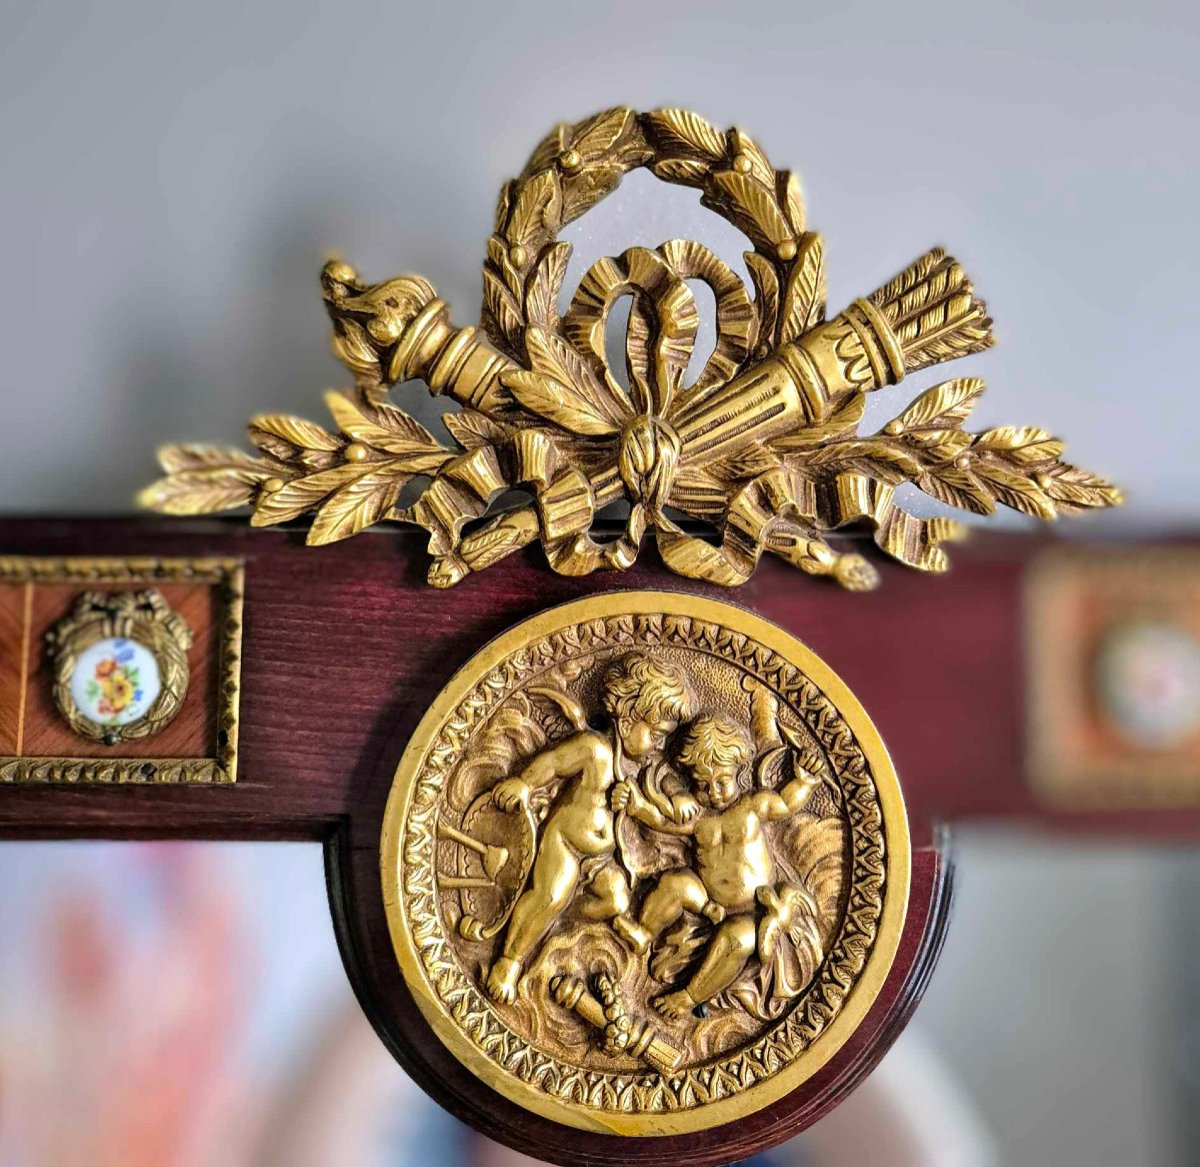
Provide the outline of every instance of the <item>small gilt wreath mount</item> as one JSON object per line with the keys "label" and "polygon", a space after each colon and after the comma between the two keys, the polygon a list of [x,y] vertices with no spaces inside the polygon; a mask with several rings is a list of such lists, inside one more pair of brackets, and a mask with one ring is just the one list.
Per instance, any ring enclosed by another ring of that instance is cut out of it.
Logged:
{"label": "small gilt wreath mount", "polygon": [[170,723],[181,709],[189,684],[188,652],[193,642],[193,633],[180,615],[172,610],[157,588],[119,593],[86,592],[77,599],[70,612],[49,630],[46,641],[53,664],[53,697],[60,714],[76,735],[111,746],[151,737]]}
{"label": "small gilt wreath mount", "polygon": [[[981,351],[993,343],[992,322],[958,262],[936,247],[874,292],[827,319],[823,239],[808,228],[797,177],[773,167],[755,141],[738,128],[724,132],[690,111],[615,108],[552,131],[501,193],[484,266],[482,325],[457,329],[429,281],[411,274],[369,286],[345,262],[330,261],[321,277],[336,353],[354,375],[355,388],[326,395],[336,431],[287,415],[258,416],[248,426],[257,455],[206,445],[167,446],[159,455],[166,475],[143,492],[143,503],[165,513],[192,515],[249,506],[253,526],[275,525],[313,514],[309,543],[332,543],[379,523],[415,523],[428,533],[429,583],[446,588],[539,539],[554,571],[573,575],[630,567],[650,532],[666,565],[678,574],[728,586],[746,582],[764,550],[853,590],[876,586],[878,573],[861,555],[834,550],[827,534],[850,524],[865,524],[887,556],[924,571],[946,570],[944,544],[962,535],[962,524],[946,517],[919,519],[896,503],[895,487],[908,482],[940,502],[983,515],[1003,505],[1044,520],[1121,502],[1109,481],[1061,460],[1063,442],[1034,425],[963,429],[984,383],[968,376],[930,387],[874,434],[859,433],[867,394],[927,367]],[[701,202],[742,231],[754,246],[744,254],[752,290],[706,246],[681,239],[599,260],[583,275],[565,313],[558,310],[570,249],[557,233],[615,189],[625,174],[638,167],[701,192]],[[393,385],[417,378],[462,407],[443,420],[455,443],[447,445],[387,398]],[[716,300],[716,346],[696,379],[685,380],[700,318],[687,280],[707,283]],[[607,316],[621,297],[631,297],[624,377],[615,376],[604,353]],[[597,511],[624,500],[629,510],[619,537],[601,542],[592,532]],[[533,494],[530,504],[501,511],[493,502],[512,486]],[[401,490],[417,475],[430,481],[410,505],[400,507]]]}

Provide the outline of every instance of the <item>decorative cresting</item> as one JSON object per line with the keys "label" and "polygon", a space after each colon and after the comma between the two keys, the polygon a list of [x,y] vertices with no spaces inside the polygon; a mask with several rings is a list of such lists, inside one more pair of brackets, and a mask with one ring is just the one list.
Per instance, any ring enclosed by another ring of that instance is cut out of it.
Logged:
{"label": "decorative cresting", "polygon": [[[941,544],[962,534],[962,524],[945,518],[917,519],[895,503],[894,486],[908,481],[943,503],[986,515],[999,503],[1044,519],[1119,503],[1120,494],[1108,481],[1060,460],[1063,443],[1037,427],[962,428],[984,384],[969,377],[931,387],[875,434],[859,434],[867,393],[929,366],[982,350],[992,343],[992,323],[957,261],[935,248],[877,291],[826,321],[824,253],[820,236],[807,230],[799,182],[772,167],[756,143],[738,128],[723,133],[695,114],[673,108],[642,114],[620,107],[554,130],[536,149],[520,176],[503,187],[485,263],[482,329],[453,327],[432,285],[417,275],[366,286],[345,262],[327,263],[322,278],[337,354],[355,375],[356,389],[326,396],[339,433],[290,416],[261,416],[249,426],[258,457],[212,446],[168,446],[159,456],[168,475],[143,492],[144,503],[167,513],[194,514],[250,505],[256,527],[315,514],[308,542],[330,543],[383,520],[416,523],[429,534],[430,583],[447,587],[539,538],[554,569],[571,575],[631,565],[649,528],[668,567],[681,574],[729,586],[746,581],[764,548],[811,574],[831,576],[848,588],[874,587],[878,573],[859,555],[837,553],[825,539],[832,529],[864,521],[885,553],[930,572],[948,567]],[[755,246],[745,254],[754,298],[730,268],[700,243],[678,240],[600,260],[585,273],[564,316],[558,306],[570,250],[557,233],[614,189],[624,174],[644,165],[664,180],[700,189],[701,201],[744,232]],[[391,386],[414,378],[463,407],[443,420],[458,445],[449,447],[386,399]],[[716,300],[716,347],[695,380],[686,380],[699,317],[687,279],[707,283]],[[607,317],[620,297],[631,297],[624,379],[608,366],[604,341]],[[629,509],[621,537],[602,543],[590,534],[597,510],[624,501]],[[535,501],[476,524],[510,486],[530,489]],[[401,490],[417,474],[432,479],[411,505],[399,506]],[[711,527],[708,539],[676,524],[680,512]]]}
{"label": "decorative cresting", "polygon": [[862,708],[822,661],[775,625],[727,604],[674,593],[593,595],[526,620],[480,651],[447,685],[418,727],[399,766],[384,816],[381,874],[392,941],[412,995],[439,1037],[474,1073],[513,1101],[564,1124],[625,1135],[660,1135],[703,1129],[749,1114],[794,1089],[830,1059],[861,1023],[886,979],[904,926],[911,850],[900,789],[881,741]]}

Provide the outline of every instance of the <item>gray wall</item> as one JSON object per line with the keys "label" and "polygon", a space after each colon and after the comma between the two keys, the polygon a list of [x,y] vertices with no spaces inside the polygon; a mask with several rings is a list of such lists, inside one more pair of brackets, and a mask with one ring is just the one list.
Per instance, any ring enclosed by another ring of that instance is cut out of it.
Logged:
{"label": "gray wall", "polygon": [[[972,363],[992,384],[982,420],[1038,422],[1069,436],[1077,460],[1125,484],[1134,501],[1114,522],[1135,525],[1195,519],[1199,471],[1195,374],[1200,16],[1194,3],[888,4],[424,4],[187,3],[10,4],[0,10],[0,229],[3,233],[0,509],[122,511],[152,471],[151,448],[175,439],[236,440],[249,413],[284,409],[320,417],[320,388],[345,380],[329,353],[315,275],[327,251],[338,251],[373,278],[417,269],[435,281],[463,323],[478,313],[479,264],[497,189],[550,124],[611,104],[685,104],[754,132],[776,164],[801,171],[814,226],[826,233],[833,304],[866,291],[935,241],[953,247],[992,306],[1002,346]],[[926,1010],[927,1033],[960,1070],[1010,1162],[1158,1162],[1170,1141],[1159,1020],[1166,1003],[1153,944],[1166,882],[1147,853],[1058,852],[992,839],[963,848],[969,899]],[[728,259],[740,245],[683,192],[634,181],[571,233],[583,259],[688,232],[719,240]],[[1049,1104],[1067,1083],[1074,1104],[1066,1116]],[[1113,916],[1127,941],[1113,951]]]}

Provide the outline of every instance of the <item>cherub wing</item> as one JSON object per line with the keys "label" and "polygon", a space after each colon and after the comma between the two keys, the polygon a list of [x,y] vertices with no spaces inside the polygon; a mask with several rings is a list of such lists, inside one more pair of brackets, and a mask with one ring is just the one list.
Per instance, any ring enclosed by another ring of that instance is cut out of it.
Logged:
{"label": "cherub wing", "polygon": [[527,690],[530,696],[537,696],[549,701],[559,710],[570,724],[574,730],[581,732],[589,729],[587,714],[582,705],[572,696],[560,690],[547,687],[532,687]]}
{"label": "cherub wing", "polygon": [[514,767],[546,745],[546,735],[535,718],[526,696],[518,692],[495,712],[480,734],[469,756],[462,761],[453,774],[448,795],[451,805],[463,809],[484,790],[500,779],[512,775]]}

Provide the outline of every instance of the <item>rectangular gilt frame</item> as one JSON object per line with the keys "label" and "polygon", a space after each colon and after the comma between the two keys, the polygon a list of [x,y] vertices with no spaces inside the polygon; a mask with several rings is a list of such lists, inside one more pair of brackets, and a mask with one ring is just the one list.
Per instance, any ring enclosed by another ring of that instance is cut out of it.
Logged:
{"label": "rectangular gilt frame", "polygon": [[48,557],[0,556],[0,584],[94,585],[115,583],[142,586],[170,583],[202,583],[219,587],[219,613],[214,629],[217,651],[217,699],[214,754],[204,757],[174,758],[112,758],[53,756],[0,756],[0,784],[25,783],[96,784],[230,784],[236,781],[237,769],[244,584],[244,561],[224,558],[108,557]]}

